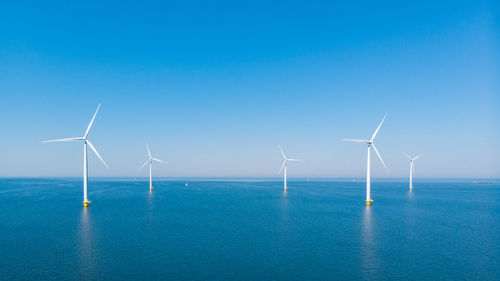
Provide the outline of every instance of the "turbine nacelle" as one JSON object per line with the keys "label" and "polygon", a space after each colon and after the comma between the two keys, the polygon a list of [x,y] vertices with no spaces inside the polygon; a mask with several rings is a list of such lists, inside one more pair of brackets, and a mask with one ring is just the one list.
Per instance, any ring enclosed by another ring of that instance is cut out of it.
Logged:
{"label": "turbine nacelle", "polygon": [[421,154],[413,158],[409,156],[409,155],[405,153],[406,157],[408,158],[411,163],[412,163],[416,160],[421,157]]}

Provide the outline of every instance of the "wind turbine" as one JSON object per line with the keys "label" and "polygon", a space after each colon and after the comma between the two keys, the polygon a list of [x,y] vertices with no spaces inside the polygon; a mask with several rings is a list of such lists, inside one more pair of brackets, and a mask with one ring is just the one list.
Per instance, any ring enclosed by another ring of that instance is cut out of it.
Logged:
{"label": "wind turbine", "polygon": [[373,134],[370,140],[352,139],[343,139],[343,141],[347,141],[363,143],[367,144],[368,148],[367,153],[367,179],[366,184],[367,182],[366,193],[366,206],[370,206],[373,201],[371,197],[370,191],[371,187],[370,178],[370,154],[371,148],[372,146],[377,155],[387,172],[388,172],[388,170],[384,162],[373,141],[380,129],[380,128],[387,116],[387,112],[383,118],[379,125]]}
{"label": "wind turbine", "polygon": [[166,164],[168,163],[164,161],[156,158],[153,158],[151,155],[150,149],[148,144],[147,146],[148,155],[148,159],[140,168],[140,169],[144,168],[149,162],[149,176],[150,190],[151,192],[153,188],[152,183],[152,162],[155,161]]}
{"label": "wind turbine", "polygon": [[84,147],[83,152],[84,150],[83,165],[83,203],[84,207],[88,207],[88,204],[92,202],[87,198],[87,189],[88,173],[87,168],[88,170],[87,151],[87,144],[97,156],[104,165],[105,167],[109,168],[109,167],[95,148],[92,144],[88,138],[88,135],[101,104],[99,104],[95,113],[83,137],[79,137],[62,139],[58,139],[43,141],[43,143],[56,142],[82,141],[83,141]]}
{"label": "wind turbine", "polygon": [[405,153],[410,162],[410,190],[414,189],[413,188],[412,182],[413,182],[414,165],[414,161],[421,157],[421,155],[415,156],[417,157],[412,158],[407,154]]}
{"label": "wind turbine", "polygon": [[279,145],[279,148],[282,154],[284,161],[279,171],[280,174],[282,170],[283,172],[284,170],[284,189],[286,192],[287,188],[287,165],[288,161],[295,162],[300,161],[302,160],[296,159],[287,158],[281,147]]}

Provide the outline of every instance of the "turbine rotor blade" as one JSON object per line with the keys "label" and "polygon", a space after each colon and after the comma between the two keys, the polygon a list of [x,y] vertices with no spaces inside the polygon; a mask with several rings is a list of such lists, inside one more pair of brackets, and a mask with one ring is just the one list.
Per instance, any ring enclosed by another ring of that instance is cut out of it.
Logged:
{"label": "turbine rotor blade", "polygon": [[283,150],[280,145],[279,148],[281,152],[284,159],[287,159]]}
{"label": "turbine rotor blade", "polygon": [[81,137],[78,137],[74,138],[69,138],[61,139],[57,139],[42,141],[42,143],[58,142],[62,142],[75,141],[83,140],[85,139]]}
{"label": "turbine rotor blade", "polygon": [[93,117],[85,133],[84,137],[85,139],[88,135],[93,123],[96,116],[101,105],[102,104],[99,104],[95,113],[93,116]]}
{"label": "turbine rotor blade", "polygon": [[166,164],[169,164],[167,162],[156,158],[151,158],[152,160]]}
{"label": "turbine rotor blade", "polygon": [[95,148],[89,140],[86,140],[87,143],[93,151],[98,157],[107,169],[108,168],[110,167],[107,164]]}
{"label": "turbine rotor blade", "polygon": [[286,165],[287,161],[287,159],[285,159],[278,173],[281,173]]}
{"label": "turbine rotor blade", "polygon": [[406,153],[403,153],[411,162],[412,158]]}
{"label": "turbine rotor blade", "polygon": [[387,114],[386,112],[382,120],[376,130],[372,136],[371,140],[369,141],[373,142],[374,139],[380,129],[381,126],[385,120],[387,116]]}
{"label": "turbine rotor blade", "polygon": [[369,143],[370,141],[358,139],[342,139],[342,141],[354,142],[363,143]]}
{"label": "turbine rotor blade", "polygon": [[149,157],[150,158],[152,158],[149,146],[147,143],[147,149]]}
{"label": "turbine rotor blade", "polygon": [[292,161],[296,162],[303,161],[300,159],[287,159],[288,161]]}
{"label": "turbine rotor blade", "polygon": [[416,157],[412,159],[413,161],[421,157],[421,155],[420,155],[416,156]]}
{"label": "turbine rotor blade", "polygon": [[384,167],[387,173],[389,173],[389,171],[386,165],[377,149],[375,145],[373,143],[372,146],[377,155]]}
{"label": "turbine rotor blade", "polygon": [[146,161],[139,169],[139,170],[144,168],[150,161],[149,159],[147,160]]}

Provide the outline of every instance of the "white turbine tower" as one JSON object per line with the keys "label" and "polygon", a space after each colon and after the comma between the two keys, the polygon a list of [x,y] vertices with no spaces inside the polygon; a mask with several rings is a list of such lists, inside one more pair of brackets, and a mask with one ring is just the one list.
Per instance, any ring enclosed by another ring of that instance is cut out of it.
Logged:
{"label": "white turbine tower", "polygon": [[147,147],[148,155],[148,159],[140,168],[140,169],[144,168],[149,162],[149,174],[150,192],[153,188],[152,183],[152,162],[155,161],[166,164],[168,163],[164,161],[156,158],[153,158],[151,155],[150,149],[148,144]]}
{"label": "white turbine tower", "polygon": [[100,107],[100,103],[83,137],[70,138],[62,139],[58,139],[43,141],[43,143],[56,142],[80,141],[83,141],[84,147],[83,164],[84,168],[83,175],[83,203],[84,207],[88,207],[88,204],[92,202],[87,198],[87,189],[88,173],[87,168],[88,170],[87,151],[87,144],[106,167],[109,168],[109,167],[95,148],[87,137]]}
{"label": "white turbine tower", "polygon": [[409,160],[410,162],[410,183],[409,181],[410,186],[410,190],[414,189],[413,188],[413,184],[412,186],[413,181],[414,165],[414,161],[421,157],[421,155],[415,156],[417,157],[412,158],[407,154],[405,154]]}
{"label": "white turbine tower", "polygon": [[370,175],[370,153],[371,149],[370,149],[372,146],[377,155],[387,172],[388,172],[388,170],[381,156],[373,142],[380,128],[387,116],[387,112],[383,118],[379,125],[373,134],[370,140],[352,139],[345,139],[342,141],[348,141],[355,142],[364,143],[368,145],[367,156],[367,179],[366,184],[367,182],[366,193],[366,206],[370,206],[373,201],[371,197],[370,188],[371,190]]}
{"label": "white turbine tower", "polygon": [[289,161],[293,162],[302,161],[298,159],[295,159],[287,158],[281,147],[279,145],[279,148],[282,154],[284,161],[279,171],[280,174],[282,170],[283,172],[284,170],[284,189],[286,192],[287,186],[287,164]]}

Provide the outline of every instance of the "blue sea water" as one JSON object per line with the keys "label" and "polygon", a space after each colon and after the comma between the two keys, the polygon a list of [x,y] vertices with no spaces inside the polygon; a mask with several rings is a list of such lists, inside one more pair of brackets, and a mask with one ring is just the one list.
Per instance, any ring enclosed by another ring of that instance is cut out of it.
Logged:
{"label": "blue sea water", "polygon": [[472,180],[436,181],[415,182],[415,189],[410,192],[405,181],[377,181],[372,183],[373,207],[364,206],[365,182],[338,181],[290,181],[288,191],[283,192],[281,181],[188,181],[164,181],[156,182],[154,191],[150,193],[147,181],[90,179],[89,198],[94,201],[89,208],[82,208],[81,179],[0,179],[0,280],[291,280],[500,280],[500,185],[498,181],[488,185],[474,184]]}

